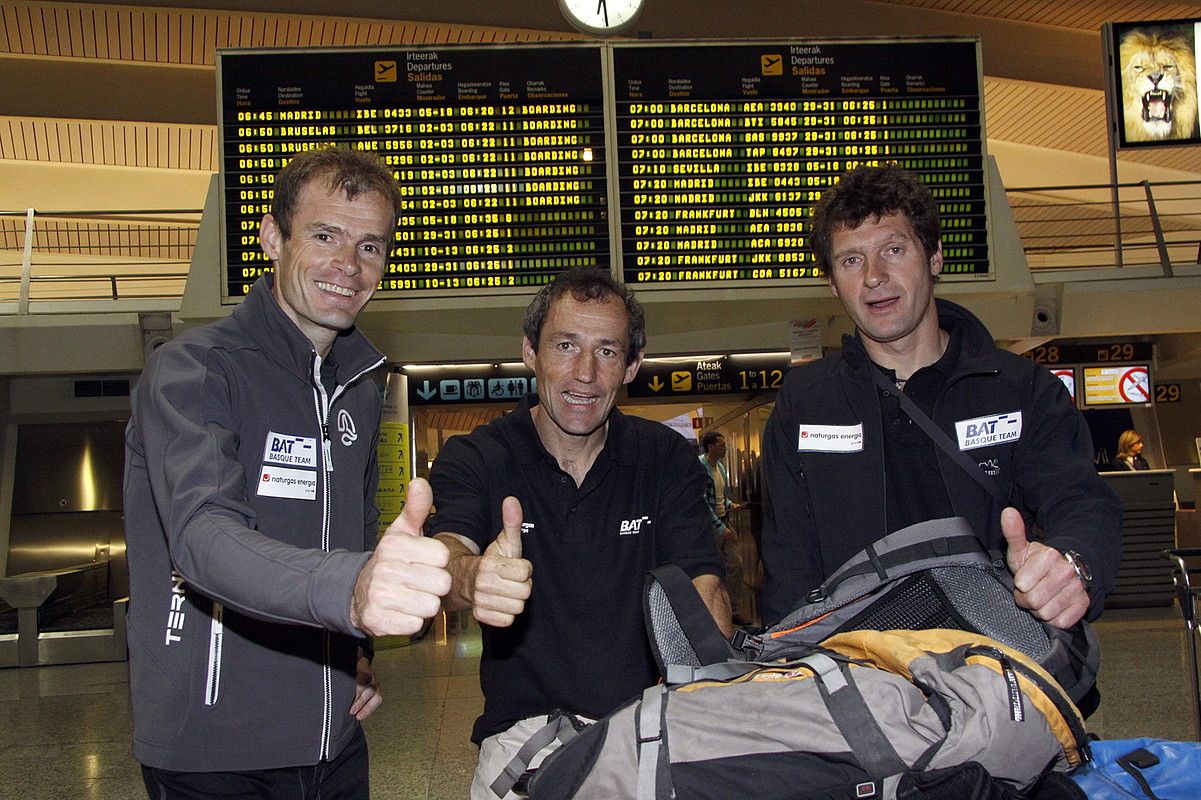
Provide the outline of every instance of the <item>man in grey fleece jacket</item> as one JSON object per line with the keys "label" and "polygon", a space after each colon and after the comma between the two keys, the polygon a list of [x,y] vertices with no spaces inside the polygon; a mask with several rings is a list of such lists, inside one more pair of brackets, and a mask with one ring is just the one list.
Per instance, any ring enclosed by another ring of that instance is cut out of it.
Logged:
{"label": "man in grey fleece jacket", "polygon": [[420,533],[433,498],[426,483],[414,480],[405,510],[377,543],[376,448],[380,410],[379,392],[366,376],[384,360],[353,324],[378,285],[386,263],[401,203],[394,177],[373,155],[334,148],[297,155],[277,177],[272,211],[261,220],[260,240],[276,271],[260,279],[228,318],[186,333],[154,352],[134,393],[126,440],[125,513],[131,588],[129,640],[135,745],[149,797],[365,798],[369,795],[366,746],[360,724],[382,701],[371,669],[369,635],[415,633],[450,588],[445,545]]}

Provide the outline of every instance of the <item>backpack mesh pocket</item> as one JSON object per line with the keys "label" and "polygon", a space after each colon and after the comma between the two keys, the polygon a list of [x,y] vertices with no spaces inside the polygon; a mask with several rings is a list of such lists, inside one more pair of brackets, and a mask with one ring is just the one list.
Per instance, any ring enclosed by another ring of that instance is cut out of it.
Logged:
{"label": "backpack mesh pocket", "polygon": [[946,567],[931,571],[930,575],[939,585],[956,614],[964,621],[963,629],[979,632],[1026,654],[1042,665],[1052,652],[1053,644],[1043,624],[1030,613],[1014,604],[1012,590],[991,576],[976,569]]}
{"label": "backpack mesh pocket", "polygon": [[940,628],[981,633],[1024,653],[1041,663],[1051,654],[1053,644],[1042,624],[1028,612],[1016,606],[1010,589],[980,568],[941,567],[909,576],[839,628],[839,632],[857,630],[922,630]]}
{"label": "backpack mesh pocket", "polygon": [[899,629],[912,630],[922,630],[939,628],[966,629],[955,616],[952,608],[937,582],[926,572],[920,572],[905,579],[839,628],[837,632],[860,630],[882,631]]}
{"label": "backpack mesh pocket", "polygon": [[662,669],[666,665],[700,666],[702,662],[683,629],[668,596],[659,582],[651,582],[647,587],[645,601],[648,619],[653,620],[655,624],[651,628],[653,643]]}

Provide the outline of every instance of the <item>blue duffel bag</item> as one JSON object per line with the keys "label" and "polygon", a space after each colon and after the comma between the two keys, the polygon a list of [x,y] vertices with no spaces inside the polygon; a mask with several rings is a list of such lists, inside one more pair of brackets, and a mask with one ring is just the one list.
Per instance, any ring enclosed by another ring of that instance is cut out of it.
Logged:
{"label": "blue duffel bag", "polygon": [[1197,800],[1201,797],[1201,743],[1142,738],[1101,741],[1091,743],[1093,760],[1070,774],[1090,800]]}

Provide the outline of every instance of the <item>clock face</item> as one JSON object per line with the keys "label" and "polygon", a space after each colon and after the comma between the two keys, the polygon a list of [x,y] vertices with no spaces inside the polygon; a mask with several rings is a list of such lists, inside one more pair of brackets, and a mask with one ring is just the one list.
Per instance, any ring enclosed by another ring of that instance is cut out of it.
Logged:
{"label": "clock face", "polygon": [[559,0],[559,4],[565,16],[572,25],[586,33],[607,34],[623,30],[632,24],[641,10],[645,0]]}

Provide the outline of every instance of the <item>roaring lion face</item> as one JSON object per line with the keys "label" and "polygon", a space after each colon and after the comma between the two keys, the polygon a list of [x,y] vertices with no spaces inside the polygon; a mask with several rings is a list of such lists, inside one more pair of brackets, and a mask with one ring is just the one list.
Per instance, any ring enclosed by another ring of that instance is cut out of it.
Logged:
{"label": "roaring lion face", "polygon": [[1192,47],[1180,36],[1141,29],[1132,31],[1123,38],[1120,48],[1126,141],[1155,141],[1173,139],[1186,139],[1196,135],[1198,123],[1195,61]]}

